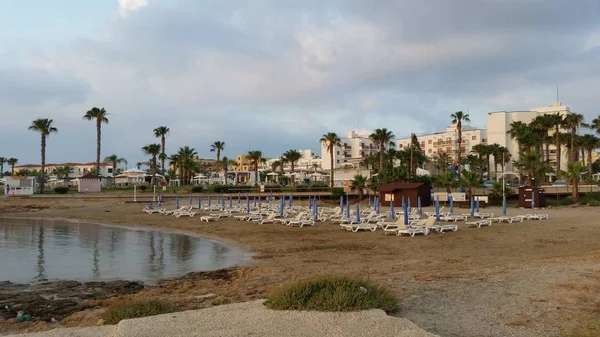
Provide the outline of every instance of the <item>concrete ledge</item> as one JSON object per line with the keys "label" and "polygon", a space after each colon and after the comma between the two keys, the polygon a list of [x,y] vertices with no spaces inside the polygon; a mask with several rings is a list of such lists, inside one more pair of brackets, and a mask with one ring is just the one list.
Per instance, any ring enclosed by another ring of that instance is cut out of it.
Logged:
{"label": "concrete ledge", "polygon": [[68,329],[59,329],[40,334],[22,335],[18,337],[65,337],[70,336],[93,337],[182,337],[187,336],[220,337],[256,336],[269,337],[312,337],[316,336],[343,337],[353,336],[360,337],[368,336],[387,337],[432,337],[436,336],[421,329],[409,320],[388,316],[382,309],[348,313],[331,313],[308,311],[278,311],[266,309],[261,301],[256,301],[219,306],[201,310],[182,312],[122,321],[115,327],[100,327],[108,330],[99,331],[97,327],[89,328],[91,331]]}
{"label": "concrete ledge", "polygon": [[8,337],[110,337],[114,336],[114,331],[116,330],[116,326],[99,326],[97,327],[71,328],[61,328],[43,332],[23,334],[5,336]]}

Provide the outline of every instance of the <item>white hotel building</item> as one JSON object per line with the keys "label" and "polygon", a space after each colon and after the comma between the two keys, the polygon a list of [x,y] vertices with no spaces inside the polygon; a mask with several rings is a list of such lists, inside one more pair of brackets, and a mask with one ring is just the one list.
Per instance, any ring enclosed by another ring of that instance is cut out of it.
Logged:
{"label": "white hotel building", "polygon": [[[422,135],[416,135],[421,148],[428,157],[433,158],[435,154],[446,153],[453,160],[457,160],[458,146],[458,134],[456,125],[449,125],[444,132]],[[469,154],[474,146],[478,144],[488,144],[488,138],[486,130],[466,125],[462,125],[462,134],[461,155]],[[397,145],[399,150],[403,150],[410,147],[410,136],[407,138],[397,139]]]}
{"label": "white hotel building", "polygon": [[[378,153],[378,146],[371,141],[369,137],[370,134],[360,134],[352,130],[347,133],[349,134],[347,138],[341,138],[341,147],[336,147],[334,150],[334,169],[340,168],[346,165],[351,165],[355,166],[371,154]],[[330,153],[327,148],[327,144],[321,143],[321,152],[322,156],[321,163],[323,170],[331,170],[331,160]]]}

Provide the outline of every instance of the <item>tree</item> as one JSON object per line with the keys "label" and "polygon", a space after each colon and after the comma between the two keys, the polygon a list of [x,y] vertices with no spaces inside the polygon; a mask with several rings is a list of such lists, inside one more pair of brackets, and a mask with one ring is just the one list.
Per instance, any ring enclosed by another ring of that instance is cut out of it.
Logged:
{"label": "tree", "polygon": [[364,196],[364,190],[367,186],[367,177],[360,175],[355,175],[352,181],[351,182],[350,186],[352,190],[358,191],[359,197],[359,201],[363,200]]}
{"label": "tree", "polygon": [[[32,122],[28,129],[35,132],[39,133],[41,136],[41,162],[40,185],[40,193],[43,193],[44,189],[45,181],[45,170],[46,148],[46,141],[50,134],[59,132],[57,128],[53,126],[53,119],[43,118],[45,119],[37,119]],[[13,169],[14,172],[14,166]]]}
{"label": "tree", "polygon": [[68,166],[61,166],[53,169],[52,174],[57,176],[57,179],[60,179],[64,181],[62,182],[67,182],[70,176],[73,172],[75,168]]}
{"label": "tree", "polygon": [[221,141],[215,141],[211,146],[210,151],[212,152],[216,152],[217,158],[216,157],[217,162],[220,161],[220,156],[222,151],[224,151],[225,147],[225,142]]}
{"label": "tree", "polygon": [[578,151],[576,151],[576,137],[578,128],[584,125],[584,119],[583,115],[575,113],[568,113],[564,119],[563,126],[570,129],[570,146],[571,148],[569,161],[573,162],[577,161],[578,155]]}
{"label": "tree", "polygon": [[374,143],[378,144],[379,150],[379,171],[383,170],[384,157],[384,153],[388,145],[394,146],[392,141],[395,137],[393,133],[385,128],[382,129],[376,129],[369,137]]}
{"label": "tree", "polygon": [[101,108],[94,107],[86,112],[83,117],[84,120],[92,121],[92,120],[96,122],[97,143],[96,164],[96,169],[97,175],[99,175],[100,169],[101,144],[101,125],[110,123],[106,116],[108,115],[105,109]]}
{"label": "tree", "polygon": [[111,154],[113,155],[107,156],[104,160],[104,162],[111,163],[112,165],[112,170],[113,178],[114,178],[116,174],[117,166],[122,163],[127,164],[127,161],[123,158],[121,158],[115,154]]}
{"label": "tree", "polygon": [[462,174],[461,183],[465,185],[467,187],[467,191],[466,194],[467,200],[470,200],[471,196],[473,195],[472,190],[472,188],[476,188],[480,186],[481,182],[478,173],[474,171],[464,171]]}
{"label": "tree", "polygon": [[567,162],[567,170],[563,174],[566,179],[571,183],[572,193],[572,198],[573,202],[578,202],[579,197],[578,188],[578,184],[583,168],[583,164],[580,162]]}
{"label": "tree", "polygon": [[443,152],[439,152],[434,155],[434,167],[443,174],[447,172],[446,171],[449,165],[451,159],[449,155],[447,153]]}
{"label": "tree", "polygon": [[456,126],[458,139],[457,140],[458,143],[457,158],[458,167],[457,176],[461,178],[461,165],[460,165],[462,146],[462,126],[463,122],[466,123],[471,123],[469,114],[466,114],[461,111],[458,111],[450,115],[451,119],[451,123]]}
{"label": "tree", "polygon": [[[294,173],[295,165],[298,160],[302,158],[302,154],[298,151],[294,149],[293,149],[286,151],[281,157],[284,162],[290,163],[290,167],[292,175]],[[292,176],[291,182],[292,180],[292,182],[291,186],[295,184],[295,180]]]}
{"label": "tree", "polygon": [[519,158],[519,160],[514,162],[515,166],[523,171],[527,172],[530,186],[537,186],[539,181],[543,181],[546,173],[552,172],[552,168],[550,166],[548,161],[544,160],[543,155],[539,152],[535,150],[530,150],[528,153]]}
{"label": "tree", "polygon": [[1,179],[4,175],[4,166],[7,161],[7,158],[3,157],[0,157],[0,177]]}
{"label": "tree", "polygon": [[253,151],[249,151],[247,155],[247,159],[251,161],[253,163],[255,174],[255,184],[258,184],[258,178],[259,180],[258,171],[258,167],[260,163],[265,161],[265,160],[262,155],[262,152],[258,150],[251,150]]}
{"label": "tree", "polygon": [[545,115],[548,120],[548,123],[553,126],[554,132],[552,136],[556,150],[556,164],[557,176],[559,176],[561,172],[562,149],[561,132],[561,128],[564,123],[564,117],[559,113],[553,114]]}
{"label": "tree", "polygon": [[595,131],[595,132],[600,134],[600,116],[594,119],[593,119],[589,126],[591,129]]}
{"label": "tree", "polygon": [[327,134],[323,134],[320,141],[326,148],[330,155],[330,187],[334,187],[334,152],[335,148],[341,146],[341,140],[337,134],[333,132],[328,132]]}
{"label": "tree", "polygon": [[496,143],[495,143],[491,145],[491,151],[494,158],[494,171],[496,179],[497,177],[497,171],[498,165],[500,165],[502,169],[503,173],[504,171],[504,165],[509,161],[507,160],[511,157],[509,150],[507,148]]}
{"label": "tree", "polygon": [[229,170],[230,165],[231,165],[235,162],[231,160],[226,156],[224,156],[218,163],[217,165],[223,170],[224,174],[224,185],[226,185],[228,184],[228,180],[227,178]]}
{"label": "tree", "polygon": [[155,186],[156,180],[156,175],[157,157],[161,151],[161,145],[159,144],[149,144],[143,147],[142,146],[142,151],[147,155],[151,156],[151,164],[150,169],[152,177],[151,184]]}
{"label": "tree", "polygon": [[18,159],[16,158],[8,158],[6,162],[11,168],[11,175],[14,175],[15,173],[14,168],[17,163],[18,163]]}
{"label": "tree", "polygon": [[159,157],[161,161],[161,163],[162,175],[165,176],[165,161],[167,157],[165,153],[166,138],[171,130],[166,126],[159,126],[159,127],[154,128],[153,133],[156,138],[160,138],[161,142],[161,153]]}
{"label": "tree", "polygon": [[592,154],[594,150],[600,146],[600,138],[590,134],[586,134],[581,137],[581,145],[585,150],[587,154],[587,168],[589,177],[591,177],[593,173],[592,168],[593,161],[592,160]]}
{"label": "tree", "polygon": [[490,175],[489,170],[489,156],[491,153],[491,148],[486,144],[481,143],[473,146],[471,152],[477,154],[479,160],[477,164],[478,164],[480,178],[483,179],[484,173],[487,169],[488,179]]}
{"label": "tree", "polygon": [[179,160],[180,174],[182,184],[191,184],[192,178],[193,173],[195,173],[197,169],[197,162],[195,161],[195,157],[197,153],[194,147],[185,146],[180,148],[177,154],[178,160]]}

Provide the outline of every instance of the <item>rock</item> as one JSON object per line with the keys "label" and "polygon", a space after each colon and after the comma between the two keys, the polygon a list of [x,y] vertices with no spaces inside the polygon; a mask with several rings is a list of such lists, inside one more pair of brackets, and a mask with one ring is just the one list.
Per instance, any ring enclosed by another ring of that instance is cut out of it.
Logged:
{"label": "rock", "polygon": [[210,294],[201,295],[199,296],[195,296],[196,299],[203,300],[210,300],[217,297],[219,295],[210,293]]}

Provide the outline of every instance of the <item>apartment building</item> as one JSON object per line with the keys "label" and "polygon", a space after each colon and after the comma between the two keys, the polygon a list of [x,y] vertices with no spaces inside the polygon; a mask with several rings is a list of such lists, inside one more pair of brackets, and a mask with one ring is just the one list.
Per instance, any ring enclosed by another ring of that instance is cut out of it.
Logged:
{"label": "apartment building", "polygon": [[[231,171],[254,171],[254,165],[252,161],[244,154],[239,154],[235,160],[235,164],[231,166]],[[260,164],[259,167],[260,169]]]}
{"label": "apartment building", "polygon": [[[56,164],[51,163],[45,165],[45,174],[47,177],[51,177],[55,168],[59,167],[70,166],[73,170],[71,174],[70,173],[70,178],[77,178],[82,176],[89,172],[96,167],[96,162],[83,163],[69,162],[64,163]],[[104,177],[113,177],[113,168],[111,163],[100,162],[100,175]],[[21,165],[15,166],[15,175],[21,170],[37,171],[41,171],[41,164],[25,164]]]}
{"label": "apartment building", "polygon": [[[303,156],[294,164],[295,170],[309,170],[320,169],[322,166],[322,159],[318,156],[315,155],[314,150],[310,149],[302,149],[298,150]],[[281,159],[281,156],[276,158],[271,158],[267,160],[265,165],[268,169],[272,167],[273,163]],[[291,171],[291,163],[284,163],[284,171]]]}
{"label": "apartment building", "polygon": [[[378,146],[371,141],[368,134],[359,134],[358,132],[351,130],[348,133],[348,138],[341,138],[341,147],[336,147],[334,150],[333,166],[334,169],[359,163],[371,154],[378,153]],[[325,170],[331,169],[331,157],[326,145],[326,144],[321,143],[321,167]]]}
{"label": "apartment building", "polygon": [[[421,148],[428,157],[433,158],[436,154],[443,153],[447,153],[452,160],[456,160],[458,155],[458,133],[456,125],[449,125],[445,131],[431,134],[417,135],[418,140]],[[462,133],[461,154],[466,154],[470,153],[473,147],[478,144],[488,144],[487,130],[466,125],[462,125]],[[398,139],[397,144],[398,150],[402,150],[410,148],[411,139],[410,136],[406,138]]]}
{"label": "apartment building", "polygon": [[[510,137],[508,133],[511,122],[520,121],[524,123],[529,123],[538,116],[548,114],[554,114],[558,113],[564,116],[568,114],[570,110],[568,106],[563,105],[559,101],[548,106],[532,108],[528,111],[505,111],[489,112],[487,121],[488,131],[488,143],[496,143],[507,148],[512,156],[511,161],[505,167],[505,171],[513,171],[513,167],[512,160],[519,160],[518,142]],[[556,171],[556,147],[551,145],[549,149],[550,155],[550,164]],[[566,170],[567,158],[567,151],[562,151],[561,156],[561,170]],[[553,135],[552,131],[548,134]]]}

